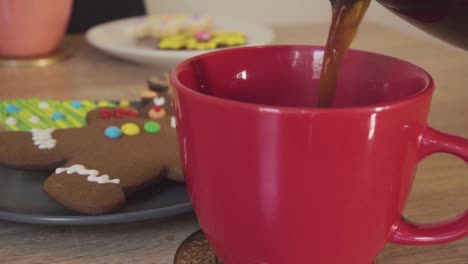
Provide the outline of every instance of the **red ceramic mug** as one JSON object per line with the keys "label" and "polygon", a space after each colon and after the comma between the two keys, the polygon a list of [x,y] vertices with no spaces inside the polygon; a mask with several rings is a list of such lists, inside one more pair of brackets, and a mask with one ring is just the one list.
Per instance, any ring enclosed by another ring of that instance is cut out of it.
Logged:
{"label": "red ceramic mug", "polygon": [[202,228],[215,251],[225,264],[285,264],[290,263],[345,264],[370,264],[388,242],[415,245],[441,244],[464,238],[468,233],[468,210],[452,221],[427,225],[417,224],[401,217],[410,192],[418,162],[425,157],[436,152],[452,153],[468,162],[468,140],[436,131],[426,124],[434,85],[429,74],[417,66],[391,57],[360,51],[349,51],[342,67],[335,104],[331,109],[316,109],[318,80],[320,73],[323,48],[308,46],[271,46],[229,49],[192,58],[178,65],[171,75],[171,83],[175,90],[175,107],[182,162],[188,189],[196,213]]}

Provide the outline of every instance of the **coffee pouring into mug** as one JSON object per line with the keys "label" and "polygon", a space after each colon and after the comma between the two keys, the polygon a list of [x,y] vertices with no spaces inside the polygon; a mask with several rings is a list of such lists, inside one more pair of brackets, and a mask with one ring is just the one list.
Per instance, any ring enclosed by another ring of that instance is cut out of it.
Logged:
{"label": "coffee pouring into mug", "polygon": [[[468,235],[468,211],[461,212],[458,217],[442,222],[427,224],[416,223],[402,216],[409,195],[419,162],[427,156],[442,152],[454,155],[468,162],[468,140],[440,132],[430,127],[427,121],[435,85],[429,73],[414,64],[384,55],[356,50],[347,51],[371,0],[332,0],[333,16],[327,47],[292,45],[236,48],[218,51],[191,58],[179,64],[171,73],[170,81],[174,91],[174,104],[181,158],[188,191],[201,227],[214,251],[224,264],[283,264],[287,263],[348,264],[368,264],[374,261],[386,243],[417,245],[436,245],[463,239]],[[384,2],[419,2],[415,1],[379,1]]]}

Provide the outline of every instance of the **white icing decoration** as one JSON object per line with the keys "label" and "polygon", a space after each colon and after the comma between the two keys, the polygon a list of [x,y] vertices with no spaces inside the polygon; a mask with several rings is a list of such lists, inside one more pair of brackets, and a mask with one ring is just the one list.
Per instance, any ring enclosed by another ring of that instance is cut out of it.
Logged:
{"label": "white icing decoration", "polygon": [[32,129],[32,137],[34,144],[35,145],[40,149],[53,149],[56,145],[56,141],[52,136],[53,131],[54,133],[54,129]]}
{"label": "white icing decoration", "polygon": [[6,117],[5,123],[8,125],[16,125],[18,124],[18,120],[16,118],[12,117],[8,117],[7,119]]}
{"label": "white icing decoration", "polygon": [[33,124],[38,124],[40,122],[40,118],[36,116],[32,116],[30,119],[29,117],[29,121]]}
{"label": "white icing decoration", "polygon": [[171,126],[172,128],[176,128],[176,120],[174,116],[172,116],[171,119]]}
{"label": "white icing decoration", "polygon": [[75,173],[79,175],[88,176],[87,181],[91,182],[95,182],[99,184],[105,184],[107,183],[118,184],[120,183],[120,179],[113,179],[111,180],[108,175],[100,175],[99,171],[86,169],[86,167],[82,165],[77,164],[66,168],[57,168],[55,172],[56,174],[60,174],[65,172],[68,174],[73,174]]}
{"label": "white icing decoration", "polygon": [[49,106],[48,102],[43,101],[39,103],[38,106],[40,109],[45,109],[49,108]]}
{"label": "white icing decoration", "polygon": [[163,97],[155,97],[153,100],[154,105],[159,106],[163,106],[165,103],[165,98]]}

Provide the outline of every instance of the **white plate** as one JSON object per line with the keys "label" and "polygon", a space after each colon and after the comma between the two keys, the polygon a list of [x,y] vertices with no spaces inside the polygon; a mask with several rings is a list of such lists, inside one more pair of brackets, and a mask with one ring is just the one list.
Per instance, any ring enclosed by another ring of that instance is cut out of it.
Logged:
{"label": "white plate", "polygon": [[[132,62],[145,65],[154,66],[160,69],[168,71],[172,69],[176,64],[190,57],[214,50],[201,51],[179,50],[158,50],[149,46],[144,46],[136,43],[135,39],[124,32],[125,28],[145,18],[146,17],[142,16],[123,19],[105,23],[94,27],[87,31],[86,36],[91,45],[113,56]],[[214,30],[237,31],[243,32],[247,36],[248,46],[265,45],[271,43],[274,37],[274,33],[270,29],[263,25],[233,18],[219,17],[213,17],[214,25]]]}

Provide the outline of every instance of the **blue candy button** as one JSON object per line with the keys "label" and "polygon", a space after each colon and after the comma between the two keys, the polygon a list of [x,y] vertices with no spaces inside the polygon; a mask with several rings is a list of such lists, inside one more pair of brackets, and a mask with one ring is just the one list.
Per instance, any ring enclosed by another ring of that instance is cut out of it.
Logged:
{"label": "blue candy button", "polygon": [[59,112],[56,112],[52,114],[51,119],[54,121],[61,120],[65,120],[66,118],[66,117],[63,113]]}
{"label": "blue candy button", "polygon": [[17,113],[21,110],[20,109],[18,106],[14,105],[9,105],[5,107],[6,112],[10,114]]}
{"label": "blue candy button", "polygon": [[119,128],[115,126],[111,126],[107,128],[106,127],[105,133],[104,131],[105,136],[109,138],[114,139],[118,138],[122,136],[122,132],[121,132],[120,128]]}
{"label": "blue candy button", "polygon": [[71,104],[72,107],[76,109],[81,109],[83,106],[81,102],[79,101],[72,101]]}

